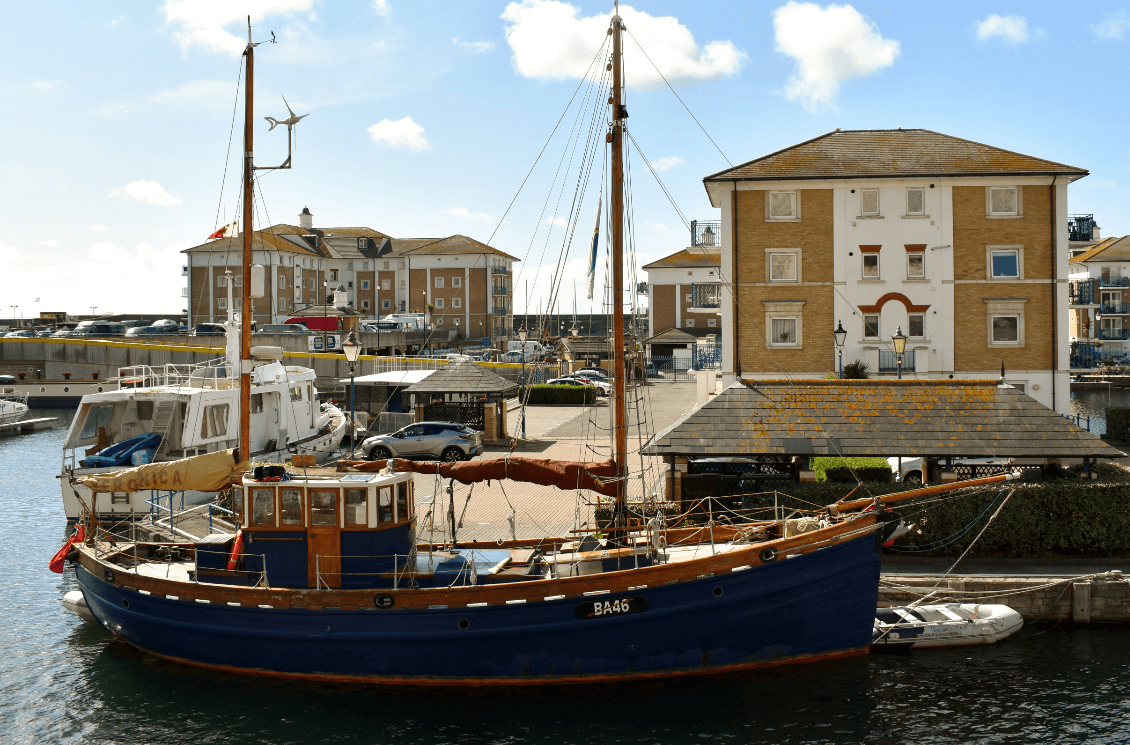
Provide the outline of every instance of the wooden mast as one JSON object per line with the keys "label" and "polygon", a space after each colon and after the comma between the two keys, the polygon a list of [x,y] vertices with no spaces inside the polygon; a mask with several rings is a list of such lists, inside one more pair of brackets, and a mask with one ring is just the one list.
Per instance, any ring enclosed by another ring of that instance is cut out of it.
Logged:
{"label": "wooden mast", "polygon": [[623,98],[622,61],[622,24],[617,2],[616,12],[613,17],[610,31],[612,36],[612,87],[610,101],[612,108],[611,139],[611,215],[612,315],[614,368],[613,415],[613,457],[617,468],[616,497],[613,522],[614,530],[627,528],[626,488],[627,484],[626,386],[623,304],[623,244],[624,240],[623,147],[623,128],[627,113]]}
{"label": "wooden mast", "polygon": [[238,414],[239,422],[239,460],[249,460],[251,456],[250,443],[250,421],[251,357],[250,353],[252,316],[250,291],[251,287],[252,242],[253,168],[253,105],[254,45],[251,39],[250,17],[248,19],[248,43],[244,53],[246,60],[245,119],[243,170],[243,192],[242,261],[243,265],[242,308],[240,319],[240,402]]}

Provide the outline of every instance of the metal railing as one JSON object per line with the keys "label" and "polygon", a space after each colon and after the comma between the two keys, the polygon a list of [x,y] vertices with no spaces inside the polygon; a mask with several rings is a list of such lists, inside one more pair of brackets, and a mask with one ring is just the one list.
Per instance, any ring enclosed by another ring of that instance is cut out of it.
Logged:
{"label": "metal railing", "polygon": [[718,282],[710,284],[692,284],[691,288],[692,302],[692,308],[721,308],[721,286]]}
{"label": "metal railing", "polygon": [[508,294],[508,287],[499,285],[493,285],[492,288],[492,295],[499,296],[504,296]]}
{"label": "metal railing", "polygon": [[119,368],[118,382],[119,388],[142,388],[166,385],[173,386],[189,385],[199,387],[207,385],[215,386],[220,379],[231,385],[235,385],[239,381],[227,378],[226,358],[218,358],[199,363],[191,364],[168,364],[155,368],[148,365],[141,365]]}
{"label": "metal railing", "polygon": [[398,589],[400,581],[407,579],[411,582],[415,576],[415,553],[408,554],[345,556],[323,555],[315,555],[316,590],[334,589],[323,579],[323,575],[331,577],[336,576],[339,580],[344,577],[381,576],[389,573],[388,571],[368,572],[359,572],[325,571],[321,569],[320,562],[322,558],[338,560],[339,566],[342,559],[392,560],[393,589]]}
{"label": "metal railing", "polygon": [[[879,373],[898,373],[897,355],[891,350],[879,350]],[[905,351],[903,357],[902,371],[906,372],[914,372],[916,368],[915,363],[915,350]]]}
{"label": "metal railing", "polygon": [[721,221],[691,221],[691,246],[710,246],[721,245]]}
{"label": "metal railing", "polygon": [[1097,281],[1094,279],[1081,280],[1069,282],[1069,303],[1075,305],[1095,304],[1097,295],[1096,290]]}
{"label": "metal railing", "polygon": [[1104,341],[1121,341],[1130,339],[1130,329],[1099,329],[1097,338]]}
{"label": "metal railing", "polygon": [[[223,568],[217,567],[203,567],[204,570],[210,573],[225,574],[233,577],[241,575],[249,575],[258,574],[259,578],[252,587],[270,588],[267,572],[267,562],[265,554],[252,554],[241,552],[239,559],[258,558],[261,562],[262,570],[236,569],[227,569],[225,564]],[[226,561],[230,552],[202,550],[196,547],[194,554],[210,554],[219,556]],[[194,584],[199,584],[199,576],[201,569],[199,559],[197,558],[195,571],[191,572],[191,579]]]}
{"label": "metal railing", "polygon": [[1107,277],[1099,279],[1100,287],[1105,288],[1121,288],[1130,287],[1130,277]]}
{"label": "metal railing", "polygon": [[1088,241],[1093,240],[1093,231],[1095,226],[1093,214],[1081,214],[1077,215],[1070,215],[1068,219],[1069,240],[1074,241]]}
{"label": "metal railing", "polygon": [[505,266],[491,266],[491,275],[504,275],[508,274],[508,268]]}
{"label": "metal railing", "polygon": [[1118,302],[1119,303],[1103,303],[1099,309],[1098,313],[1105,315],[1125,315],[1130,313],[1130,304]]}
{"label": "metal railing", "polygon": [[493,306],[492,309],[492,315],[505,315],[509,312],[505,306]]}

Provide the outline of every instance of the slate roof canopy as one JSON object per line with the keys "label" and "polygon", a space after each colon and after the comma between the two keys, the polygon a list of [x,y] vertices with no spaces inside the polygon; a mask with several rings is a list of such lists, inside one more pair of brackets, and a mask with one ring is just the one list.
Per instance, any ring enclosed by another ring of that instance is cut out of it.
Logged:
{"label": "slate roof canopy", "polygon": [[688,344],[693,345],[697,343],[698,338],[677,328],[669,328],[643,341],[643,345],[662,344]]}
{"label": "slate roof canopy", "polygon": [[1130,260],[1130,236],[1120,238],[1114,237],[1105,239],[1085,252],[1069,259],[1069,263],[1073,264],[1084,263],[1090,261],[1102,262],[1109,261],[1125,261]]}
{"label": "slate roof canopy", "polygon": [[474,395],[493,394],[505,394],[518,388],[517,384],[505,379],[473,362],[467,361],[459,361],[443,366],[423,380],[406,388],[405,393],[465,393]]}
{"label": "slate roof canopy", "polygon": [[643,270],[667,268],[691,268],[702,267],[706,268],[719,266],[721,258],[721,246],[703,247],[698,246],[682,250],[657,260],[643,267]]}
{"label": "slate roof canopy", "polygon": [[760,380],[739,382],[654,437],[644,448],[646,454],[668,456],[844,455],[855,456],[1046,458],[1051,457],[1123,457],[1121,452],[1011,386],[1001,386],[992,380]]}

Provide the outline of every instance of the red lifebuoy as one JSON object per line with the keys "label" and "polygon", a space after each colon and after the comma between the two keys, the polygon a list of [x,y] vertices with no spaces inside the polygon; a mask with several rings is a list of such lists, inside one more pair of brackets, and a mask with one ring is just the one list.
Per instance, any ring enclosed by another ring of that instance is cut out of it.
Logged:
{"label": "red lifebuoy", "polygon": [[84,540],[84,526],[80,524],[76,531],[71,537],[52,558],[49,563],[49,570],[55,573],[62,573],[64,570],[66,557],[73,544]]}
{"label": "red lifebuoy", "polygon": [[239,530],[236,534],[228,560],[227,565],[227,570],[234,570],[238,564],[239,559],[242,551],[242,545],[243,541],[242,530]]}

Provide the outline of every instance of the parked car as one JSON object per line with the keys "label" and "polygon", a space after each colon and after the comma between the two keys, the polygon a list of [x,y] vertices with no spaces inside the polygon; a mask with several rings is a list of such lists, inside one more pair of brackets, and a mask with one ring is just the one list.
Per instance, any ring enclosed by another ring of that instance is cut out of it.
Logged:
{"label": "parked car", "polygon": [[73,329],[61,329],[53,332],[50,336],[53,338],[65,338],[70,337],[73,332]]}
{"label": "parked car", "polygon": [[118,322],[127,327],[127,334],[129,329],[134,328],[140,328],[149,326],[152,322],[145,320],[126,320]]}
{"label": "parked car", "polygon": [[57,333],[57,329],[45,329],[37,332],[35,336],[42,338],[48,338],[53,336]]}
{"label": "parked car", "polygon": [[[898,457],[886,458],[892,470],[896,475],[896,480],[909,484],[920,484],[924,482],[925,458],[903,458],[900,471]],[[978,467],[979,471],[985,469],[986,473],[980,475],[989,475],[988,471],[997,472],[1002,472],[1013,462],[1009,459],[989,458],[960,458],[953,461],[954,466]]]}
{"label": "parked car", "polygon": [[364,440],[360,447],[366,459],[381,460],[394,457],[415,458],[453,462],[469,459],[482,452],[481,433],[466,425],[447,422],[420,422],[409,425],[394,433],[370,437]]}
{"label": "parked car", "polygon": [[162,319],[141,330],[140,335],[164,334],[178,334],[183,333],[184,329],[175,321],[168,319]]}
{"label": "parked car", "polygon": [[503,354],[499,356],[499,362],[515,363],[519,363],[523,362],[523,355],[521,351],[511,351]]}
{"label": "parked car", "polygon": [[607,384],[595,381],[571,377],[554,378],[545,382],[548,385],[565,385],[587,387],[594,387],[598,396],[608,396],[611,392],[611,387]]}
{"label": "parked car", "polygon": [[126,327],[120,323],[100,322],[93,322],[86,326],[80,325],[72,332],[71,336],[76,337],[96,337],[100,338],[113,337],[124,337],[126,332]]}
{"label": "parked car", "polygon": [[37,336],[37,333],[31,329],[18,329],[20,330],[11,331],[4,335],[4,338],[33,338]]}
{"label": "parked car", "polygon": [[256,329],[254,333],[275,334],[306,334],[310,332],[306,327],[300,324],[266,324],[261,327]]}
{"label": "parked car", "polygon": [[556,380],[574,380],[586,385],[590,385],[596,388],[599,396],[609,396],[612,392],[612,387],[610,383],[594,377],[591,378],[585,375],[577,373],[564,376]]}
{"label": "parked car", "polygon": [[127,328],[125,336],[128,338],[136,338],[142,335],[148,331],[149,327],[147,326],[136,326],[138,327]]}
{"label": "parked car", "polygon": [[597,368],[587,367],[575,371],[574,375],[582,375],[591,379],[598,379],[610,383],[612,379],[612,376],[610,372],[602,368]]}
{"label": "parked car", "polygon": [[191,336],[222,336],[226,335],[226,331],[223,325],[210,323],[203,323],[197,325],[192,332]]}

